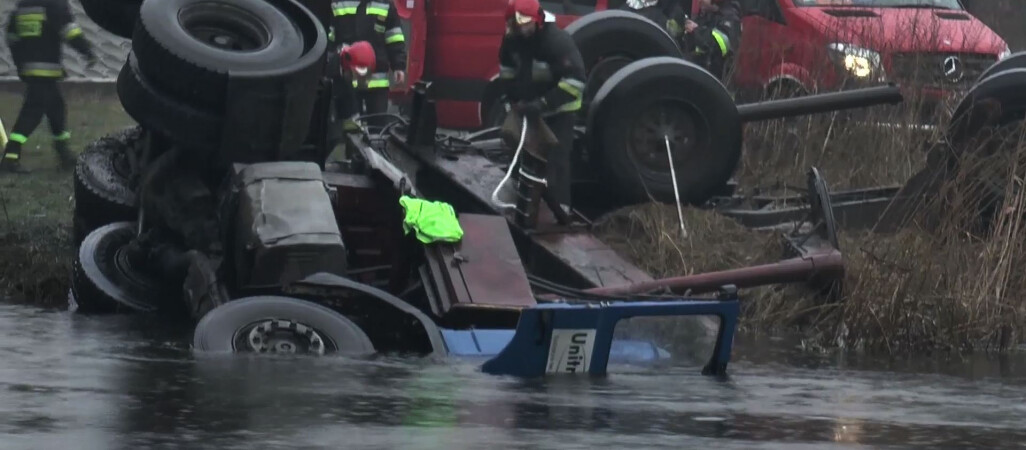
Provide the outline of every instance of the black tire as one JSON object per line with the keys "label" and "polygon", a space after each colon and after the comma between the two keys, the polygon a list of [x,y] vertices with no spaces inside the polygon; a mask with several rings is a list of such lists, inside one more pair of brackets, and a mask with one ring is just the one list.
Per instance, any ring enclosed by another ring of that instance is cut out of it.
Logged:
{"label": "black tire", "polygon": [[173,286],[147,273],[131,261],[124,249],[135,237],[135,222],[116,222],[96,229],[83,240],[74,264],[73,289],[80,311],[97,312],[141,312],[174,311],[176,305],[180,306],[181,291],[180,286]]}
{"label": "black tire", "polygon": [[176,142],[200,149],[214,149],[220,144],[223,121],[222,117],[211,113],[202,111],[183,103],[175,100],[159,91],[140,74],[134,52],[130,52],[127,60],[117,78],[117,91],[124,110],[143,127],[169,137]]}
{"label": "black tire", "polygon": [[132,154],[139,155],[144,141],[144,133],[141,127],[133,127],[103,137],[89,144],[78,157],[74,178],[75,213],[76,221],[83,225],[81,238],[97,227],[115,222],[136,220],[138,201],[135,191],[131,184],[131,169],[129,159]]}
{"label": "black tire", "polygon": [[103,29],[114,35],[127,39],[131,39],[143,0],[80,0],[83,10],[91,20]]}
{"label": "black tire", "polygon": [[619,10],[606,10],[585,15],[564,28],[572,37],[583,59],[588,76],[584,98],[586,104],[601,87],[603,83],[617,71],[631,62],[644,58],[663,56],[683,58],[683,53],[675,41],[660,25],[634,12]]}
{"label": "black tire", "polygon": [[[287,297],[273,296],[258,296],[234,300],[213,309],[200,320],[195,329],[193,347],[199,351],[244,353],[257,352],[250,345],[249,334],[259,323],[278,323],[289,324],[280,328],[296,331],[306,339],[307,350],[318,348],[311,336],[318,336],[324,354],[371,354],[375,351],[370,339],[354,322],[334,311],[316,303]],[[265,338],[258,341],[261,345],[269,343]],[[292,350],[299,346],[293,343]],[[313,334],[303,332],[309,329]]]}
{"label": "black tire", "polygon": [[1013,54],[1002,60],[996,62],[982,72],[975,82],[977,84],[993,75],[1006,70],[1026,68],[1026,52],[1019,52]]}
{"label": "black tire", "polygon": [[987,126],[996,126],[1026,119],[1026,88],[1026,69],[1011,69],[996,73],[977,84],[965,95],[952,114],[947,131],[947,137],[958,152]]}
{"label": "black tire", "polygon": [[[242,0],[148,0],[143,3],[132,43],[143,77],[168,96],[195,107],[216,112],[224,112],[229,77],[269,76],[300,61],[308,47],[303,34],[293,20],[300,21],[302,17],[292,17],[274,4],[293,1],[283,0],[277,2]],[[316,23],[316,18],[307,11],[310,21]]]}
{"label": "black tire", "polygon": [[[602,169],[613,183],[609,183],[610,193],[628,203],[647,202],[650,197],[663,202],[675,203],[674,188],[662,136],[667,131],[677,131],[677,136],[670,141],[674,156],[674,165],[682,202],[699,205],[704,203],[726,184],[738,166],[742,144],[742,125],[734,100],[720,81],[701,67],[678,58],[658,57],[634,62],[614,74],[597,93],[588,116],[588,145],[595,153]],[[649,140],[631,138],[638,126],[655,123],[647,115],[663,109],[676,117],[662,130],[649,130]],[[639,150],[647,158],[639,161]]]}

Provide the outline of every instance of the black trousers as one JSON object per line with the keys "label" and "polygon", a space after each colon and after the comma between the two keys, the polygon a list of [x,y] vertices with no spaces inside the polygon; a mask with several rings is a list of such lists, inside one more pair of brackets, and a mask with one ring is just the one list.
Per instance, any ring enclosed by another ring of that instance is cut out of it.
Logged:
{"label": "black trousers", "polygon": [[26,92],[23,104],[12,130],[6,150],[9,159],[17,159],[16,156],[20,155],[21,146],[40,124],[44,116],[47,118],[50,129],[59,147],[65,145],[69,136],[66,129],[67,117],[66,106],[56,79],[39,78],[35,79],[25,78]]}
{"label": "black trousers", "polygon": [[548,183],[548,190],[559,203],[566,205],[571,205],[571,186],[572,180],[571,157],[574,146],[574,131],[575,117],[574,113],[560,113],[544,118],[545,122],[559,141],[559,145],[552,149],[547,155],[547,172],[546,179]]}
{"label": "black trousers", "polygon": [[[368,89],[357,89],[357,103],[363,114],[382,114],[387,113],[389,105],[389,89],[385,88],[372,88]],[[367,123],[374,126],[383,126],[392,121],[392,118],[385,116],[379,116],[377,117],[371,117],[366,120]]]}

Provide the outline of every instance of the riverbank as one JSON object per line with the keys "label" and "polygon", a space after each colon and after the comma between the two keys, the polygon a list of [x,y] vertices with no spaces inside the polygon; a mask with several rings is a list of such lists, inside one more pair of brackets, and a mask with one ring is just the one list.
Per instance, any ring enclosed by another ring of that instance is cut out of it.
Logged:
{"label": "riverbank", "polygon": [[[962,166],[913,216],[913,225],[893,234],[873,234],[863,231],[839,231],[839,240],[846,267],[840,296],[833,303],[802,285],[775,286],[744,290],[741,328],[750,333],[797,332],[806,348],[825,350],[843,348],[895,354],[923,354],[932,352],[1007,351],[1026,345],[1026,274],[1021,269],[1026,263],[1026,225],[1017,211],[1026,211],[1026,194],[1021,187],[1026,165],[1026,141],[1022,125],[1001,130],[969,148],[976,149],[963,159]],[[772,190],[788,185],[800,188],[804,173],[811,165],[820,168],[831,190],[903,184],[925,164],[926,142],[933,138],[930,132],[896,128],[871,131],[856,127],[831,127],[829,114],[803,122],[801,133],[787,135],[784,123],[774,123],[746,129],[746,141],[756,143],[746,150],[738,177],[746,193],[757,185]],[[684,220],[689,236],[680,235],[677,213],[673,205],[643,205],[614,213],[599,227],[605,240],[657,278],[776,262],[782,257],[778,233],[749,231],[731,220],[708,211],[686,210]],[[1006,201],[996,205],[997,216],[987,233],[977,227],[982,198],[989,192],[1005,193]],[[791,143],[782,145],[755,147],[759,142]]]}
{"label": "riverbank", "polygon": [[[25,144],[22,161],[25,167],[31,170],[30,174],[0,174],[0,281],[0,296],[44,307],[66,308],[72,247],[70,231],[73,208],[73,172],[59,171],[48,126],[45,119]],[[68,86],[64,89],[68,112],[68,127],[72,133],[71,148],[78,154],[88,142],[133,123],[123,110],[109,85],[83,85]],[[20,85],[4,85],[0,92],[0,118],[9,134],[21,106],[22,99]]]}

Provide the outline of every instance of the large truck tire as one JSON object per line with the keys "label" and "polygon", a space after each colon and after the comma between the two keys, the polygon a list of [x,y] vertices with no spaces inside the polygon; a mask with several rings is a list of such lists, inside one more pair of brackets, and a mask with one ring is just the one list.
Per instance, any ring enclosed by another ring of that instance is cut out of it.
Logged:
{"label": "large truck tire", "polygon": [[566,31],[571,35],[582,56],[588,76],[584,98],[587,104],[607,79],[623,67],[642,58],[665,56],[683,58],[683,53],[677,44],[664,28],[652,21],[634,12],[619,10],[606,10],[583,16],[566,27]]}
{"label": "large truck tire", "polygon": [[[272,77],[308,69],[311,64],[304,56],[315,46],[302,31],[301,27],[320,26],[315,17],[304,7],[291,0],[257,1],[242,0],[146,0],[142,6],[132,45],[144,78],[170,97],[199,109],[223,112],[226,106],[229,77]],[[324,64],[320,57],[315,64]]]}
{"label": "large truck tire", "polygon": [[674,187],[663,136],[669,136],[673,157],[673,164],[681,201],[695,205],[703,204],[726,184],[738,166],[742,144],[742,124],[734,101],[721,82],[701,67],[682,59],[670,57],[655,57],[634,62],[615,73],[596,94],[593,105],[588,115],[588,144],[597,158],[602,171],[612,180],[610,193],[628,204],[644,202],[651,198],[663,202],[675,202]]}
{"label": "large truck tire", "polygon": [[996,62],[982,72],[975,82],[977,84],[993,75],[1006,70],[1026,68],[1026,52],[1019,52],[1013,54],[1002,60]]}
{"label": "large truck tire", "polygon": [[215,149],[220,143],[223,118],[210,112],[202,111],[172,98],[156,89],[140,72],[134,52],[130,52],[127,61],[118,76],[116,84],[118,95],[124,109],[134,120],[147,129],[161,134],[178,143],[199,149]]}
{"label": "large truck tire", "polygon": [[79,0],[86,15],[95,23],[103,29],[116,36],[127,39],[131,39],[143,0]]}
{"label": "large truck tire", "polygon": [[965,148],[985,127],[995,127],[1012,122],[1026,119],[1026,91],[1021,87],[1026,86],[1026,69],[1014,68],[997,72],[984,79],[971,88],[957,106],[952,114],[947,131],[947,138],[957,151],[970,150]]}
{"label": "large truck tire", "polygon": [[376,352],[367,335],[351,320],[329,308],[312,302],[288,297],[274,296],[257,296],[234,300],[210,310],[198,323],[194,332],[194,349],[199,351],[240,353],[329,354],[353,354],[366,355]]}
{"label": "large truck tire", "polygon": [[83,240],[73,267],[73,290],[80,312],[154,312],[173,308],[176,300],[181,298],[180,287],[171,286],[149,273],[124,251],[136,236],[135,222],[116,222],[96,229]]}
{"label": "large truck tire", "polygon": [[137,155],[141,152],[144,136],[143,128],[137,126],[107,135],[87,145],[85,149],[78,157],[74,178],[76,245],[87,234],[98,227],[115,222],[136,220],[138,200],[134,189],[131,185],[131,167],[129,159],[133,153]]}

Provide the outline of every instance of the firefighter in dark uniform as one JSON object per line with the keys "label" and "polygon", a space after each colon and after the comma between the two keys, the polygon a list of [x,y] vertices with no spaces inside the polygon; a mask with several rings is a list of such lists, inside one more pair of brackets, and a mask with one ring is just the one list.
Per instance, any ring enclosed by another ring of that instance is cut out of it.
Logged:
{"label": "firefighter in dark uniform", "polygon": [[682,38],[684,32],[685,14],[679,1],[673,0],[627,0],[621,8],[621,9],[634,12],[650,20],[663,27],[673,38],[679,42]]}
{"label": "firefighter in dark uniform", "polygon": [[689,54],[691,60],[704,67],[721,80],[725,80],[729,74],[736,48],[739,43],[741,35],[741,8],[737,0],[701,0],[700,12],[694,21],[686,19],[685,26],[685,49]]}
{"label": "firefighter in dark uniform", "polygon": [[[358,94],[359,105],[363,114],[382,114],[388,111],[388,93],[392,83],[400,85],[405,83],[405,75],[407,55],[405,40],[399,16],[391,0],[345,0],[332,2],[333,16],[331,37],[338,51],[345,45],[350,45],[359,41],[369,41],[375,50],[377,65],[376,71],[366,78],[354,81]],[[369,124],[382,125],[388,122],[388,117],[379,116],[367,119]]]}
{"label": "firefighter in dark uniform", "polygon": [[357,93],[353,82],[364,80],[372,74],[376,66],[376,56],[372,45],[366,41],[359,41],[350,46],[343,46],[339,54],[339,66],[331,69],[341,72],[339,79],[343,81],[338,87],[336,99],[336,107],[339,112],[339,117],[343,122],[343,129],[348,133],[359,132],[360,128],[356,121],[360,111],[358,104]]}
{"label": "firefighter in dark uniform", "polygon": [[556,25],[554,18],[543,10],[537,0],[512,0],[507,13],[507,31],[500,48],[500,87],[514,110],[522,114],[540,114],[559,142],[559,146],[547,155],[548,162],[546,179],[551,194],[566,210],[571,204],[571,155],[573,147],[575,114],[581,108],[586,77],[583,59],[573,40],[567,32]]}
{"label": "firefighter in dark uniform", "polygon": [[57,153],[64,168],[74,167],[75,158],[68,148],[70,133],[67,128],[66,106],[57,84],[65,75],[62,63],[62,43],[66,42],[74,49],[87,58],[89,66],[96,64],[96,57],[88,41],[83,37],[81,28],[74,22],[67,0],[20,0],[8,20],[6,36],[20,80],[26,84],[26,96],[9,138],[0,168],[14,172],[25,172],[20,163],[22,147],[41,122],[43,117],[47,117]]}

